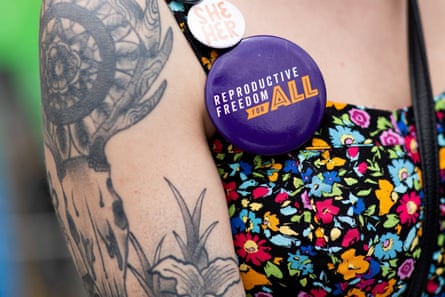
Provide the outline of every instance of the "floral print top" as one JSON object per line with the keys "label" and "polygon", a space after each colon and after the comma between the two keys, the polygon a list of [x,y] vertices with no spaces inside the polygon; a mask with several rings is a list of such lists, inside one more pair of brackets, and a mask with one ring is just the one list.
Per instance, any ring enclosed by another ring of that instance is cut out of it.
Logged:
{"label": "floral print top", "polygon": [[[217,135],[211,144],[215,159],[225,190],[229,207],[234,242],[240,263],[240,270],[248,296],[264,297],[269,296],[303,296],[405,296],[410,278],[421,252],[420,247],[423,195],[420,177],[419,158],[412,109],[404,109],[391,112],[329,102],[323,123],[310,141],[302,148],[277,156],[259,156],[240,151]],[[440,237],[424,296],[445,296],[443,272],[445,251],[442,247],[445,233],[442,219]],[[445,145],[443,135],[445,108],[445,94],[436,99],[437,114],[440,121],[439,132],[440,154],[444,157]],[[442,181],[445,177],[445,161],[442,156],[441,165]],[[445,203],[442,198],[441,214],[444,220]]]}
{"label": "floral print top", "polygon": [[[256,155],[241,151],[216,134],[210,145],[225,190],[230,215],[234,244],[247,297],[292,296],[300,297],[347,296],[405,296],[417,261],[421,253],[420,239],[422,231],[423,199],[420,165],[413,112],[410,107],[392,112],[339,103],[328,102],[323,122],[312,138],[302,147],[282,155],[270,156]],[[440,232],[430,268],[428,281],[423,296],[445,296],[445,197],[441,197],[440,210]],[[187,7],[175,1],[166,1],[206,70],[219,55],[216,51],[205,47],[193,40],[184,23]],[[445,187],[445,93],[435,98],[438,123],[438,139],[440,154],[441,196]]]}

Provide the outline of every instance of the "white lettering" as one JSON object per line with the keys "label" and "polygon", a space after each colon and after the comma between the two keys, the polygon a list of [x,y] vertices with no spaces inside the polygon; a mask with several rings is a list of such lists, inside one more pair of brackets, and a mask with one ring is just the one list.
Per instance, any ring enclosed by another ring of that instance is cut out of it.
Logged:
{"label": "white lettering", "polygon": [[214,102],[215,106],[217,106],[221,104],[220,102],[220,98],[219,95],[215,94],[217,95],[214,95]]}
{"label": "white lettering", "polygon": [[250,88],[248,84],[244,84],[244,94],[250,94]]}
{"label": "white lettering", "polygon": [[225,104],[226,103],[228,102],[227,97],[227,93],[226,92],[222,92],[221,94],[222,100]]}
{"label": "white lettering", "polygon": [[230,100],[232,100],[235,93],[236,92],[232,89],[231,89],[228,91]]}

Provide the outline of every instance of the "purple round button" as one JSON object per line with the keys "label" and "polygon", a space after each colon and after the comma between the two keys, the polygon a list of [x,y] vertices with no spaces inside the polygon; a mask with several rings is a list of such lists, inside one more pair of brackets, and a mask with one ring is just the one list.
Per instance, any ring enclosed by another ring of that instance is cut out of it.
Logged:
{"label": "purple round button", "polygon": [[209,72],[206,84],[206,106],[211,119],[217,129],[229,142],[246,151],[254,153],[269,155],[287,152],[300,146],[310,139],[322,120],[326,104],[326,88],[320,71],[314,60],[301,48],[288,40],[272,36],[253,36],[243,40],[234,48],[217,59]]}

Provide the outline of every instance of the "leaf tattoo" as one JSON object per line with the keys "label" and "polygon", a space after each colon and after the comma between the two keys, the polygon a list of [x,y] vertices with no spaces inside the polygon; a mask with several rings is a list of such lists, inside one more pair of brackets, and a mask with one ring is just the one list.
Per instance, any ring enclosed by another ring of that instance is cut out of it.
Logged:
{"label": "leaf tattoo", "polygon": [[[149,262],[137,240],[132,235],[130,240],[137,253],[139,258],[140,268],[138,269],[130,264],[131,270],[141,284],[148,296],[177,296],[191,296],[195,297],[218,296],[223,296],[234,285],[240,283],[239,273],[239,269],[235,260],[231,258],[217,258],[209,260],[206,248],[206,244],[208,237],[218,222],[214,222],[209,225],[202,234],[200,234],[202,207],[205,196],[206,190],[203,190],[199,196],[192,212],[188,208],[183,197],[178,190],[166,177],[165,179],[176,200],[181,212],[185,228],[185,240],[179,236],[176,232],[173,232],[178,244],[183,252],[183,258],[179,259],[171,255],[161,258],[161,252],[163,240],[158,244],[153,262],[153,265]],[[159,279],[171,280],[170,284],[165,281],[161,283],[168,285],[160,285]]]}
{"label": "leaf tattoo", "polygon": [[125,280],[127,268],[130,233],[122,199],[113,187],[108,160],[105,154],[105,145],[116,134],[131,127],[150,114],[160,101],[168,83],[164,80],[157,82],[171,52],[173,40],[171,28],[162,36],[157,0],[146,0],[143,7],[133,0],[65,0],[59,1],[49,0],[43,5],[40,29],[40,39],[41,81],[45,144],[55,160],[60,195],[56,195],[55,180],[51,180],[53,197],[59,218],[65,227],[65,235],[69,247],[90,296],[126,296]]}

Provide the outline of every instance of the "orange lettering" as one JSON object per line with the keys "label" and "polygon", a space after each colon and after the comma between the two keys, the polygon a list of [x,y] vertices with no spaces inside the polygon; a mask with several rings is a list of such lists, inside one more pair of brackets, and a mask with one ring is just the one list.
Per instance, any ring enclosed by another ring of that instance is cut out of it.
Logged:
{"label": "orange lettering", "polygon": [[304,92],[306,99],[316,96],[319,94],[318,89],[312,89],[312,88],[309,75],[306,75],[302,77],[302,80]]}
{"label": "orange lettering", "polygon": [[200,23],[203,24],[207,24],[207,20],[205,16],[203,15],[204,11],[203,13],[203,8],[199,6],[195,6],[195,13],[198,18]]}
{"label": "orange lettering", "polygon": [[218,9],[214,3],[211,4],[213,5],[207,5],[205,6],[207,13],[208,17],[209,17],[211,22],[215,22],[216,20],[220,20],[221,18],[220,14]]}
{"label": "orange lettering", "polygon": [[213,39],[213,41],[217,41],[218,39],[216,35],[216,33],[212,25],[213,24],[208,24],[210,25],[202,26],[202,30],[203,34],[205,37],[207,43],[211,43]]}
{"label": "orange lettering", "polygon": [[250,120],[254,118],[258,117],[267,113],[268,113],[269,109],[269,102],[267,102],[262,104],[246,109],[247,115],[248,113],[248,118],[246,119]]}
{"label": "orange lettering", "polygon": [[298,94],[298,91],[296,85],[296,81],[294,80],[288,82],[288,86],[291,99],[292,103],[295,103],[304,100],[305,98],[304,94]]}
{"label": "orange lettering", "polygon": [[229,36],[224,33],[226,33],[223,27],[221,26],[224,25],[220,22],[214,24],[214,28],[218,37],[218,39],[222,40],[226,40]]}
{"label": "orange lettering", "polygon": [[271,111],[277,110],[279,107],[283,106],[287,106],[291,104],[287,96],[279,85],[278,85],[273,88],[272,102]]}
{"label": "orange lettering", "polygon": [[230,18],[232,16],[227,9],[227,8],[224,7],[225,3],[226,2],[222,1],[218,3],[218,6],[220,10],[221,14],[224,18]]}
{"label": "orange lettering", "polygon": [[231,21],[224,21],[226,29],[231,38],[235,38],[239,36],[235,30],[233,29],[236,29],[236,24],[235,22],[231,20]]}

